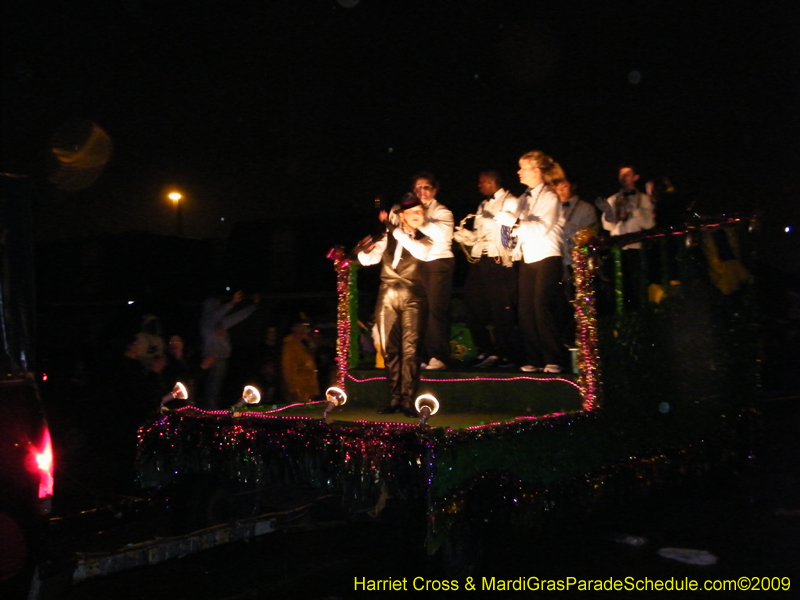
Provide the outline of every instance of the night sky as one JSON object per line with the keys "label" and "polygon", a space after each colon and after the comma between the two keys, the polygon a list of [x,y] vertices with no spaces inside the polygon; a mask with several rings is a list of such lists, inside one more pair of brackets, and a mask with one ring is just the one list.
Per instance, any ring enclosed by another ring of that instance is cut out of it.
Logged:
{"label": "night sky", "polygon": [[516,159],[527,150],[542,149],[561,163],[587,199],[615,193],[618,164],[633,161],[648,178],[667,174],[703,213],[764,209],[776,223],[797,225],[800,184],[800,5],[792,1],[626,1],[544,2],[381,0],[170,1],[60,2],[30,0],[2,8],[2,170],[42,176],[49,144],[58,128],[75,118],[88,119],[100,125],[114,141],[114,155],[100,178],[90,188],[70,193],[48,190],[40,205],[37,234],[44,239],[139,230],[173,234],[176,217],[164,194],[171,185],[185,193],[184,228],[189,236],[223,238],[235,222],[307,215],[330,215],[330,225],[371,216],[376,196],[389,204],[404,191],[411,173],[425,169],[434,172],[442,184],[439,198],[452,208],[458,221],[477,205],[476,178],[480,169],[499,168],[517,192]]}

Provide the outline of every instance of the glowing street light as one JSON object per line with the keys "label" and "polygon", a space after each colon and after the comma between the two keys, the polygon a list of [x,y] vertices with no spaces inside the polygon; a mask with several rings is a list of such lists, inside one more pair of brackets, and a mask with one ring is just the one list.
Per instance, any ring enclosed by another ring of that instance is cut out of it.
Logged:
{"label": "glowing street light", "polygon": [[177,236],[183,236],[182,214],[181,205],[181,201],[183,198],[182,194],[176,191],[173,191],[168,194],[168,198],[173,201],[176,209],[176,214]]}

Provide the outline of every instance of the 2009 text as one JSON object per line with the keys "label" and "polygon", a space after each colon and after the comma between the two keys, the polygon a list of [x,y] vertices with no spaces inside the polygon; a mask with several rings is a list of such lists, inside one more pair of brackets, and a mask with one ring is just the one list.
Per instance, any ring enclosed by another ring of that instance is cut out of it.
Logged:
{"label": "2009 text", "polygon": [[363,577],[354,577],[354,591],[372,592],[411,591],[439,592],[462,591],[556,592],[565,591],[728,591],[788,591],[791,587],[790,577],[766,576],[743,576],[736,579],[719,579],[697,580],[686,577],[661,579],[627,577],[621,578],[610,577],[605,579],[585,579],[574,577],[551,579],[534,576],[505,579],[494,577],[468,577],[463,581],[456,579],[434,579],[419,576],[413,577],[374,579]]}

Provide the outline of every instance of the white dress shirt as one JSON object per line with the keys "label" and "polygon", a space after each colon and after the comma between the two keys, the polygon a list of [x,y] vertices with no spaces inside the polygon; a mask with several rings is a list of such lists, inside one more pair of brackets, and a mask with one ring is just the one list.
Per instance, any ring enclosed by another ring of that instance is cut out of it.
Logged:
{"label": "white dress shirt", "polygon": [[[621,235],[646,230],[655,227],[654,203],[649,195],[636,191],[633,195],[625,197],[622,192],[608,198],[609,210],[602,212],[602,225],[613,236]],[[628,203],[625,209],[627,216],[619,219],[616,214],[624,201]],[[624,249],[641,249],[641,243],[635,243],[624,246]]]}
{"label": "white dress shirt", "polygon": [[561,212],[560,201],[554,191],[543,183],[527,191],[518,200],[518,209],[517,213],[518,225],[516,230],[519,243],[514,253],[515,260],[521,259],[526,263],[537,262],[549,257],[562,255],[562,239]]}
{"label": "white dress shirt", "polygon": [[425,222],[418,228],[421,232],[433,240],[433,245],[426,261],[430,261],[443,258],[453,258],[452,245],[454,226],[454,220],[452,212],[443,205],[434,199],[425,206],[426,211]]}
{"label": "white dress shirt", "polygon": [[462,229],[455,233],[454,237],[456,241],[472,247],[471,256],[477,258],[484,254],[490,257],[507,257],[508,261],[502,261],[510,263],[511,251],[502,245],[501,236],[501,225],[496,216],[503,212],[516,214],[518,205],[517,198],[507,190],[500,189],[480,204],[477,210],[474,223],[474,230]]}
{"label": "white dress shirt", "polygon": [[403,249],[408,250],[411,255],[416,258],[423,261],[427,261],[431,247],[430,242],[418,240],[414,231],[405,231],[402,226],[398,226],[378,240],[370,252],[359,252],[357,258],[362,265],[367,266],[377,264],[381,259],[388,245],[388,234],[395,238],[398,242],[395,248],[393,259],[391,264],[392,268],[397,268],[402,254]]}
{"label": "white dress shirt", "polygon": [[[452,212],[434,198],[427,205],[423,205],[426,211],[424,224],[419,227],[419,231],[426,235],[434,242],[426,261],[430,261],[442,258],[453,258],[452,244],[454,229],[454,218]],[[395,205],[389,213],[389,224],[399,225],[399,218],[395,211],[399,205]]]}

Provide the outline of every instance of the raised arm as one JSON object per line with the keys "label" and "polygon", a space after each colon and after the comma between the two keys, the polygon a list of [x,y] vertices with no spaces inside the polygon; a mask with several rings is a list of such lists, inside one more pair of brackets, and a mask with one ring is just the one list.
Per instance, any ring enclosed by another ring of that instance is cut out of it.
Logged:
{"label": "raised arm", "polygon": [[393,237],[397,240],[400,245],[411,253],[416,258],[423,261],[426,260],[433,244],[432,240],[428,237],[424,235],[420,238],[404,232],[399,226],[392,233]]}
{"label": "raised arm", "polygon": [[374,243],[372,247],[358,253],[357,257],[360,263],[365,266],[370,266],[379,263],[387,245],[387,239],[385,233],[381,238],[381,239]]}
{"label": "raised arm", "polygon": [[427,214],[425,222],[418,230],[436,242],[443,242],[449,245],[452,241],[454,228],[454,220],[452,212],[444,206],[437,204],[434,210]]}

